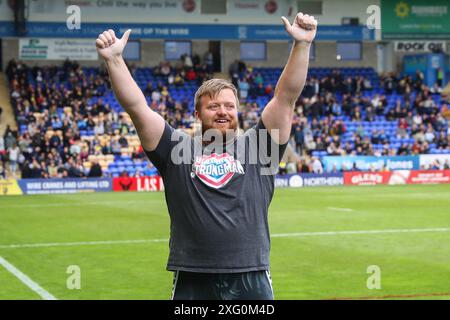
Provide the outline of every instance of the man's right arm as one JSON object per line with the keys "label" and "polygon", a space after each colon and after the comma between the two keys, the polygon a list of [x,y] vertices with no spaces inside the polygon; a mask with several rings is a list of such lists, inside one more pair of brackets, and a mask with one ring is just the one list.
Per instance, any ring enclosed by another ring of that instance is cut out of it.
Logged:
{"label": "man's right arm", "polygon": [[113,30],[108,30],[99,35],[96,41],[97,50],[99,54],[105,61],[113,90],[118,101],[124,109],[130,116],[139,136],[143,148],[148,151],[152,151],[156,149],[164,131],[165,123],[162,117],[148,107],[145,97],[141,90],[132,77],[128,69],[122,56],[123,50],[127,42],[131,30],[127,30],[121,39],[116,38]]}

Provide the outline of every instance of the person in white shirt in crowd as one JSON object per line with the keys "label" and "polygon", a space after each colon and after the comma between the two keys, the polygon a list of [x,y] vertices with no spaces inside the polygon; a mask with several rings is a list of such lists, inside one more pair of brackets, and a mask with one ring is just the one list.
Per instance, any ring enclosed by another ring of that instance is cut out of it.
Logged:
{"label": "person in white shirt in crowd", "polygon": [[434,142],[436,137],[434,131],[433,126],[432,128],[431,122],[427,127],[425,135],[425,139],[428,143],[432,143]]}
{"label": "person in white shirt in crowd", "polygon": [[183,58],[184,67],[187,69],[188,69],[193,67],[193,63],[191,58],[190,55],[186,54],[185,54]]}
{"label": "person in white shirt in crowd", "polygon": [[152,97],[152,101],[159,102],[160,102],[162,94],[161,96],[161,93],[156,89],[152,92],[151,99]]}
{"label": "person in white shirt in crowd", "polygon": [[104,121],[100,120],[99,119],[96,123],[95,127],[94,128],[94,134],[97,135],[103,135],[105,132]]}
{"label": "person in white shirt in crowd", "polygon": [[10,170],[14,177],[16,176],[17,166],[19,158],[20,150],[15,142],[14,145],[8,151],[9,160],[10,166]]}
{"label": "person in white shirt in crowd", "polygon": [[239,88],[240,99],[244,101],[246,101],[248,96],[248,92],[250,87],[249,83],[248,83],[246,78],[244,78],[238,82]]}
{"label": "person in white shirt in crowd", "polygon": [[324,173],[323,172],[323,167],[321,162],[317,157],[313,157],[313,162],[312,167],[313,173],[320,174]]}
{"label": "person in white shirt in crowd", "polygon": [[174,83],[175,78],[172,72],[168,77],[168,82],[169,86],[172,86]]}
{"label": "person in white shirt in crowd", "polygon": [[71,155],[78,155],[82,152],[81,151],[80,141],[77,141],[77,142],[71,145],[69,151]]}
{"label": "person in white shirt in crowd", "polygon": [[432,96],[428,96],[427,100],[424,101],[424,107],[428,110],[436,108],[436,104],[434,100],[433,101]]}

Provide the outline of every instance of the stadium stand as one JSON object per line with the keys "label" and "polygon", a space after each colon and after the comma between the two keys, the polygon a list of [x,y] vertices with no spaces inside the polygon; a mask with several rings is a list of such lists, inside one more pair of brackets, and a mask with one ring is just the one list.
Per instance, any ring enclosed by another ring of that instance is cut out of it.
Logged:
{"label": "stadium stand", "polygon": [[[9,159],[9,167],[13,176],[18,176],[20,168],[22,178],[102,176],[118,177],[125,171],[131,176],[158,174],[145,155],[129,116],[124,112],[112,93],[105,69],[80,67],[76,62],[66,60],[62,66],[33,67],[11,60],[6,70],[10,88],[10,95],[19,131],[6,128],[1,168],[6,168],[6,154]],[[320,158],[327,155],[371,155],[450,154],[448,139],[450,112],[447,104],[441,97],[441,87],[428,88],[423,83],[423,75],[419,73],[413,77],[391,73],[379,75],[371,68],[311,68],[305,87],[297,103],[293,124],[291,144],[301,159],[280,163],[280,173],[323,172]],[[129,67],[135,80],[143,90],[149,106],[160,113],[173,127],[183,129],[191,133],[198,127],[193,116],[193,99],[197,86],[211,76],[204,65],[197,63],[192,67],[184,64],[173,66],[166,61],[153,68]],[[238,88],[241,102],[239,118],[240,127],[245,130],[256,124],[262,109],[270,99],[282,70],[278,68],[254,68],[236,60],[236,65],[230,67],[231,78]]]}

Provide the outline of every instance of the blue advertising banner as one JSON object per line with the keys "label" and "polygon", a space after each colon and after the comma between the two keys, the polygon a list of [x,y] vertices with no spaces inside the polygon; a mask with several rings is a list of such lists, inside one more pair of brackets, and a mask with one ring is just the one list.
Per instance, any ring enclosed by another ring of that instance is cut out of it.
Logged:
{"label": "blue advertising banner", "polygon": [[280,175],[276,176],[275,181],[275,187],[301,187],[324,186],[329,186],[344,185],[344,178],[342,173],[336,173],[334,174],[296,174]]}
{"label": "blue advertising banner", "polygon": [[361,171],[402,170],[416,170],[420,169],[420,162],[418,156],[385,156],[381,157],[369,156],[347,156],[343,157],[333,156],[324,156],[322,160],[324,171],[329,172],[336,170],[341,171],[341,170],[350,171],[355,168],[357,170]]}
{"label": "blue advertising banner", "polygon": [[[289,40],[290,38],[282,25],[223,25],[191,24],[144,24],[122,23],[109,24],[105,23],[82,23],[80,29],[68,29],[65,22],[27,22],[27,37],[77,38],[91,38],[95,39],[99,34],[108,29],[114,29],[118,35],[122,35],[127,29],[132,29],[131,38],[144,39],[176,39],[180,40],[187,39],[232,40]],[[351,26],[330,25],[326,26],[319,26],[316,38],[316,40],[355,41],[374,40],[374,30],[371,30],[364,26]],[[7,36],[12,37],[17,35],[14,30],[13,22],[0,22],[0,23],[0,36]]]}
{"label": "blue advertising banner", "polygon": [[108,178],[83,178],[75,179],[68,178],[70,179],[22,179],[17,181],[24,194],[44,194],[67,193],[90,192],[99,192],[112,191],[112,179]]}

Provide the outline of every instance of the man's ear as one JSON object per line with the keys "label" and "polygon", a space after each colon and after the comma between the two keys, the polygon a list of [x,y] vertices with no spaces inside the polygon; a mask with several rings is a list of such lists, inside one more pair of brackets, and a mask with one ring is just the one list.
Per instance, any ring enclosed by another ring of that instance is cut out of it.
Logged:
{"label": "man's ear", "polygon": [[196,119],[196,120],[200,120],[200,113],[196,110],[194,111],[194,115]]}

